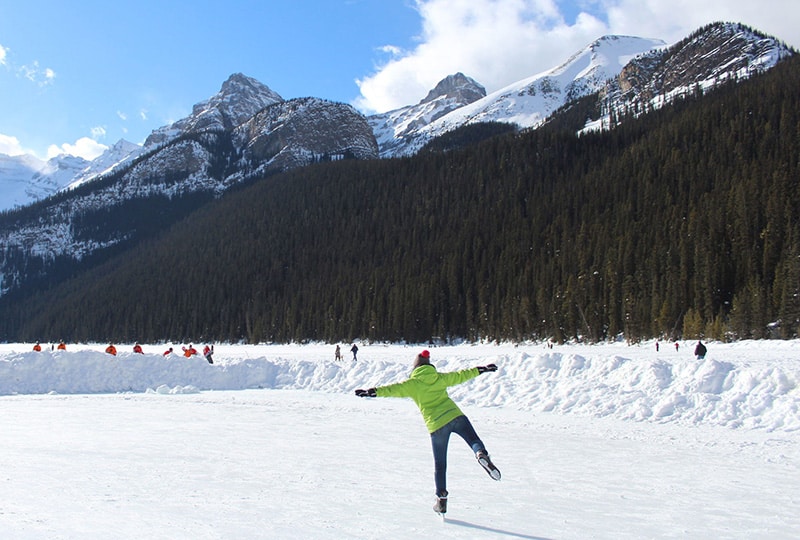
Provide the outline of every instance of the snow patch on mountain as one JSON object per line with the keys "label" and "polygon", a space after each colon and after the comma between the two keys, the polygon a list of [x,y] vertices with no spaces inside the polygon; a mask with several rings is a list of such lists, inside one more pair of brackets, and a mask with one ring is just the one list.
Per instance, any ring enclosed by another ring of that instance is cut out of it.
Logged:
{"label": "snow patch on mountain", "polygon": [[47,161],[43,161],[29,155],[13,156],[0,155],[0,200],[0,211],[7,210],[30,204],[47,197],[59,191],[86,168],[90,162],[80,157],[62,154]]}
{"label": "snow patch on mountain", "polygon": [[73,189],[99,177],[108,174],[117,169],[128,164],[143,152],[143,147],[134,143],[121,139],[97,158],[89,163],[90,164],[76,176],[72,180],[66,187],[66,189]]}
{"label": "snow patch on mountain", "polygon": [[11,156],[0,153],[0,201],[0,211],[7,210],[33,202],[39,193],[31,183],[33,176],[46,167],[46,162],[38,159],[31,155],[23,155]]}

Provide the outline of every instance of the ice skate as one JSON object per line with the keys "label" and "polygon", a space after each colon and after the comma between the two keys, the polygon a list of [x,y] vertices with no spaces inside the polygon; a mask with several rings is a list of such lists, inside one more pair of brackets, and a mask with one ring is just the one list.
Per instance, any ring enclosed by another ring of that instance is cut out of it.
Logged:
{"label": "ice skate", "polygon": [[447,511],[447,499],[448,493],[446,490],[441,493],[437,494],[437,501],[433,508],[435,512],[444,515]]}
{"label": "ice skate", "polygon": [[476,452],[476,457],[480,465],[484,468],[491,478],[497,481],[501,480],[501,474],[499,470],[492,462],[487,452],[483,451]]}

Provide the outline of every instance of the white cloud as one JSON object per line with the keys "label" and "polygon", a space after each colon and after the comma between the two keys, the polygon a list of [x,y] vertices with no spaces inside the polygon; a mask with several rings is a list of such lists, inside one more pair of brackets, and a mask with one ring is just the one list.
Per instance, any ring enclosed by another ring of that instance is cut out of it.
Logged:
{"label": "white cloud", "polygon": [[615,0],[606,2],[609,24],[615,33],[626,33],[649,37],[658,37],[670,43],[680,40],[695,30],[709,23],[720,21],[741,23],[778,38],[795,47],[800,46],[800,4],[795,0],[769,0],[765,2],[754,2],[750,0],[705,0],[701,3],[694,0]]}
{"label": "white cloud", "polygon": [[121,120],[126,121],[127,119],[127,114],[121,111],[117,111],[117,115]]}
{"label": "white cloud", "polygon": [[55,71],[50,68],[40,68],[38,61],[34,61],[33,63],[20,66],[17,70],[18,74],[41,87],[49,85],[53,83],[56,77]]}
{"label": "white cloud", "polygon": [[0,46],[0,65],[5,65],[6,63],[6,59],[8,51],[9,50],[1,45]]}
{"label": "white cloud", "polygon": [[417,102],[439,81],[448,75],[461,72],[475,79],[491,91],[549,68],[606,32],[603,22],[590,15],[580,16],[573,25],[567,25],[554,0],[416,0],[416,8],[422,19],[422,34],[417,45],[413,50],[397,55],[380,67],[376,73],[357,81],[362,95],[356,100],[356,106],[368,112],[384,111]]}
{"label": "white cloud", "polygon": [[106,133],[106,131],[105,127],[101,126],[96,126],[98,127],[92,127],[90,131],[92,138],[96,140],[105,137]]}
{"label": "white cloud", "polygon": [[749,0],[627,0],[415,0],[414,5],[422,21],[422,31],[413,50],[405,51],[387,44],[379,50],[392,57],[377,68],[376,72],[357,80],[361,94],[353,104],[367,113],[382,112],[418,102],[444,77],[460,71],[484,85],[489,92],[556,66],[596,39],[608,34],[621,34],[661,39],[671,44],[706,24],[717,21],[740,22],[775,36],[796,47],[800,45],[800,8],[795,0],[770,0],[770,7]]}
{"label": "white cloud", "polygon": [[19,141],[16,137],[0,134],[0,154],[3,154],[11,156],[26,154],[32,154],[34,152],[24,149]]}
{"label": "white cloud", "polygon": [[60,146],[52,145],[48,148],[47,160],[62,154],[67,154],[77,156],[89,160],[95,159],[108,149],[108,146],[102,144],[88,137],[82,137],[73,144],[65,143]]}

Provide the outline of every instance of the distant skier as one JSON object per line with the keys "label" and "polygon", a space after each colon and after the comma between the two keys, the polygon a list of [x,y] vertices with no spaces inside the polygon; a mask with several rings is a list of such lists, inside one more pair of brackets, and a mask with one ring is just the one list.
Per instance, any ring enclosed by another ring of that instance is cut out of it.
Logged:
{"label": "distant skier", "polygon": [[705,345],[700,341],[698,341],[694,351],[695,356],[700,360],[704,359],[705,356],[707,352],[707,349]]}
{"label": "distant skier", "polygon": [[106,353],[112,355],[112,356],[116,356],[117,352],[117,350],[115,346],[114,346],[112,342],[105,350]]}
{"label": "distant skier", "polygon": [[213,357],[212,359],[213,351],[213,344],[210,348],[208,345],[205,345],[203,352],[204,357],[205,357],[209,364],[213,364]]}
{"label": "distant skier", "polygon": [[42,347],[41,346],[38,342],[34,345],[33,350],[37,352],[41,352],[42,351]]}
{"label": "distant skier", "polygon": [[352,352],[353,356],[353,361],[356,362],[357,360],[357,353],[359,349],[356,344],[353,344],[350,350]]}
{"label": "distant skier", "polygon": [[139,354],[143,354],[143,350],[140,344],[138,343],[136,343],[133,348],[133,352]]}
{"label": "distant skier", "polygon": [[173,348],[171,347],[163,353],[164,358],[165,357],[169,356],[173,354]]}
{"label": "distant skier", "polygon": [[500,480],[501,474],[492,462],[483,443],[476,433],[469,420],[447,394],[447,388],[467,381],[483,373],[497,371],[497,366],[493,364],[471,368],[454,372],[440,373],[430,363],[430,352],[424,349],[416,358],[410,378],[403,382],[380,387],[356,390],[355,394],[360,397],[405,397],[413,399],[420,410],[431,438],[435,467],[435,481],[437,501],[433,510],[441,514],[446,513],[448,492],[446,488],[447,451],[451,433],[458,433],[472,449],[479,463],[494,480]]}
{"label": "distant skier", "polygon": [[335,361],[340,361],[342,360],[342,356],[340,346],[337,344],[335,348]]}
{"label": "distant skier", "polygon": [[62,340],[57,347],[57,350],[61,350],[66,351],[66,345]]}
{"label": "distant skier", "polygon": [[191,343],[188,348],[184,347],[181,348],[184,352],[184,356],[188,358],[198,354],[197,350],[196,350]]}

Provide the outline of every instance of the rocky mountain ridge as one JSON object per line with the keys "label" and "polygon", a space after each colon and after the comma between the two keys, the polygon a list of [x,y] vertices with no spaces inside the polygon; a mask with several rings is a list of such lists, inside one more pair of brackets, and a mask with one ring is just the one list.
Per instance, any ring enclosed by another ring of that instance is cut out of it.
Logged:
{"label": "rocky mountain ridge", "polygon": [[777,40],[741,24],[725,23],[716,23],[700,29],[681,41],[668,48],[654,50],[632,59],[604,89],[603,101],[606,109],[636,114],[670,101],[677,97],[696,91],[703,91],[731,80],[739,80],[769,69],[781,60],[791,55],[793,51]]}

